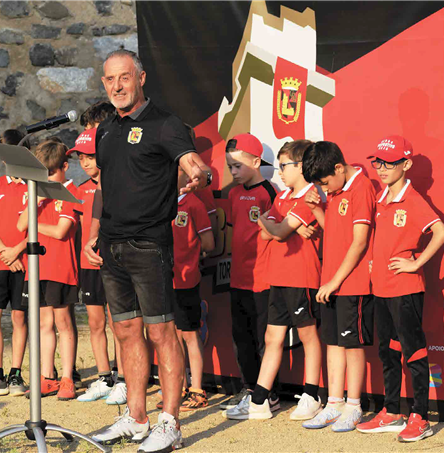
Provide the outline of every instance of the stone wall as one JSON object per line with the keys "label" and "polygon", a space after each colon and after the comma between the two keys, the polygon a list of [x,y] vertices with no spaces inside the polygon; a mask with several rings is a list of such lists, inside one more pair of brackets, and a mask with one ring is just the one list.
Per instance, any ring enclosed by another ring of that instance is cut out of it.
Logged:
{"label": "stone wall", "polygon": [[[121,48],[138,51],[135,1],[124,0],[116,1],[0,1],[0,130],[23,127],[53,116],[62,114],[74,109],[80,115],[90,105],[107,97],[100,80],[103,60],[108,52]],[[74,123],[69,123],[51,131],[36,133],[38,140],[48,135],[57,135],[69,146],[73,146],[75,139],[82,129],[78,121]]]}

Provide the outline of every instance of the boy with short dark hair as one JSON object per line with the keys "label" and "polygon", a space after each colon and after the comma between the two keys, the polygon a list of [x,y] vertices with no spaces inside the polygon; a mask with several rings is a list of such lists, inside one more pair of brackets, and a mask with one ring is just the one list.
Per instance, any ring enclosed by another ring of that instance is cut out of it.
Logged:
{"label": "boy with short dark hair", "polygon": [[[327,193],[326,213],[320,206],[321,198],[317,191],[311,190],[307,193],[305,200],[324,231],[323,256],[323,265],[321,277],[321,286],[315,299],[321,303],[321,338],[327,345],[328,392],[328,403],[322,411],[312,419],[303,423],[303,427],[314,429],[330,426],[334,432],[344,432],[354,430],[362,416],[360,401],[366,366],[364,346],[373,344],[373,299],[370,288],[369,262],[372,258],[372,235],[375,207],[375,191],[372,184],[359,167],[353,167],[347,164],[341,151],[335,143],[323,141],[309,145],[303,156],[303,174],[306,181],[318,183]],[[347,403],[344,402],[345,377],[347,376]]]}
{"label": "boy with short dark hair", "polygon": [[[74,244],[75,232],[78,221],[74,203],[58,200],[43,199],[38,197],[38,223],[39,241],[46,249],[46,254],[40,257],[40,305],[41,358],[42,366],[41,391],[42,397],[57,394],[59,400],[69,400],[75,398],[75,388],[72,378],[75,350],[74,331],[69,306],[77,302],[77,287],[78,279],[77,262]],[[77,197],[77,190],[71,180],[67,181],[65,175],[68,165],[66,153],[68,148],[63,144],[52,141],[44,141],[37,147],[35,155],[48,169],[49,173],[48,180],[62,183],[73,195]],[[63,373],[61,383],[54,378],[54,358],[56,346],[56,337],[54,329],[54,323],[59,333]],[[17,226],[20,231],[26,231],[28,226],[28,207],[20,215]],[[28,293],[28,285],[25,281],[22,304],[27,305]]]}
{"label": "boy with short dark hair", "polygon": [[[313,418],[321,409],[321,402],[318,394],[321,364],[321,345],[317,333],[316,320],[319,316],[319,305],[314,298],[319,287],[321,266],[318,255],[318,244],[316,238],[305,239],[295,231],[302,225],[306,227],[315,222],[315,218],[310,209],[304,202],[304,195],[314,186],[305,181],[302,174],[302,157],[305,149],[312,143],[306,139],[284,144],[278,154],[280,175],[287,189],[278,194],[270,211],[261,215],[258,222],[262,230],[262,238],[270,241],[270,252],[268,264],[268,280],[271,285],[268,312],[268,323],[265,336],[266,346],[258,380],[253,394],[233,408],[226,411],[226,417],[230,419],[266,419],[272,417],[268,397],[281,364],[284,342],[288,328],[296,327],[305,352],[305,381],[304,392],[297,407],[289,417],[293,420],[304,420]],[[283,272],[284,268],[292,272]]]}
{"label": "boy with short dark hair", "polygon": [[[267,280],[268,242],[260,238],[259,216],[271,209],[276,193],[269,181],[265,180],[260,171],[261,164],[266,162],[262,161],[263,148],[261,143],[253,134],[238,134],[226,143],[226,159],[234,181],[238,185],[229,191],[229,210],[227,214],[227,221],[233,228],[232,238],[231,289],[231,301],[232,333],[236,356],[243,382],[243,388],[241,392],[219,406],[223,409],[234,408],[243,399],[251,394],[259,376],[261,361],[265,348],[265,333],[267,322],[269,287]],[[279,409],[279,399],[273,397],[272,411]]]}
{"label": "boy with short dark hair", "polygon": [[[406,173],[412,166],[413,149],[411,143],[402,137],[395,135],[382,140],[373,154],[368,157],[381,180],[386,186],[377,198],[376,226],[371,277],[375,298],[376,324],[379,341],[379,356],[383,364],[385,393],[384,408],[371,421],[357,425],[358,431],[365,433],[390,432],[399,432],[398,440],[402,442],[413,442],[434,435],[428,420],[429,373],[426,340],[422,325],[425,285],[423,270],[424,264],[429,261],[444,243],[444,224],[436,213],[412,186],[411,181],[406,178]],[[404,417],[400,412],[400,394],[402,379],[402,354],[411,374],[414,396],[414,402],[407,426]],[[431,231],[433,236],[425,249],[421,244],[421,237]]]}

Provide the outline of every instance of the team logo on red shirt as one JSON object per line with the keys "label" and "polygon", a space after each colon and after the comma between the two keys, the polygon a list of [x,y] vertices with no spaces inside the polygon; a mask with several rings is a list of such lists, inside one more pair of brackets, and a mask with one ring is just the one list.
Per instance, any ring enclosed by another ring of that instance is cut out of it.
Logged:
{"label": "team logo on red shirt", "polygon": [[405,227],[407,215],[405,210],[399,209],[395,211],[394,218],[394,225],[397,227]]}
{"label": "team logo on red shirt", "polygon": [[345,216],[347,212],[349,203],[350,202],[346,199],[344,197],[341,201],[341,202],[339,205],[338,211],[341,216]]}
{"label": "team logo on red shirt", "polygon": [[277,114],[279,119],[287,125],[298,121],[301,108],[301,92],[299,91],[302,81],[300,81],[296,78],[290,77],[286,77],[280,80],[281,88],[277,94]]}
{"label": "team logo on red shirt", "polygon": [[143,129],[139,127],[132,127],[129,133],[128,138],[128,143],[133,144],[138,144],[141,140],[143,133]]}
{"label": "team logo on red shirt", "polygon": [[61,200],[56,200],[55,203],[55,209],[59,214],[62,211],[63,201]]}
{"label": "team logo on red shirt", "polygon": [[179,211],[176,217],[175,221],[175,225],[179,227],[186,227],[188,223],[188,213],[184,211]]}
{"label": "team logo on red shirt", "polygon": [[260,208],[256,206],[252,206],[249,212],[249,217],[251,222],[253,222],[257,223],[260,216]]}

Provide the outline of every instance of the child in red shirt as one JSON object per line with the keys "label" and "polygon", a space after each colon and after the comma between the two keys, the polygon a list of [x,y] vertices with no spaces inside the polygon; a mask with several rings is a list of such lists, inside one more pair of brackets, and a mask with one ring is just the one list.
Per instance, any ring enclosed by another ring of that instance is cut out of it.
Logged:
{"label": "child in red shirt", "polygon": [[[411,143],[399,136],[391,136],[382,140],[374,153],[370,156],[372,165],[383,183],[387,185],[377,198],[376,227],[371,278],[375,297],[375,309],[376,323],[379,340],[379,356],[383,364],[385,392],[384,409],[369,422],[358,425],[357,429],[363,433],[382,432],[399,432],[398,440],[402,442],[412,442],[434,435],[428,420],[429,371],[426,340],[422,325],[425,285],[422,266],[428,262],[444,243],[444,225],[439,217],[422,197],[416,192],[406,174],[412,165],[413,150]],[[401,355],[404,356],[411,375],[414,394],[414,402],[407,426],[404,416],[400,414],[400,394],[402,379]],[[421,247],[420,241],[423,235],[431,231],[432,237],[426,248]]]}
{"label": "child in red shirt", "polygon": [[[259,217],[271,208],[276,192],[272,185],[262,177],[260,170],[261,164],[266,163],[262,160],[263,148],[261,142],[252,134],[240,134],[227,142],[226,151],[227,163],[236,185],[229,193],[229,208],[227,214],[227,223],[232,226],[232,261],[230,270],[232,333],[236,356],[243,382],[243,388],[240,393],[219,405],[223,409],[232,409],[244,398],[251,394],[259,375],[261,361],[265,348],[265,332],[267,324],[268,300],[270,286],[267,282],[267,263],[269,251],[268,242],[260,237]],[[272,411],[279,408],[279,400],[273,397]]]}
{"label": "child in red shirt", "polygon": [[[199,263],[201,251],[205,253],[211,252],[214,248],[214,240],[210,221],[205,205],[192,193],[178,196],[178,214],[172,223],[174,242],[174,266],[173,271],[174,275],[173,282],[176,297],[174,308],[174,314],[177,334],[185,356],[184,343],[186,344],[190,363],[192,387],[185,389],[184,399],[180,407],[180,411],[189,411],[209,406],[206,393],[202,388],[203,360],[203,345],[199,333],[201,314],[201,300],[199,292],[199,283],[201,279],[201,274],[199,268]],[[178,183],[178,189],[185,187],[188,181],[188,176],[179,166]],[[184,376],[184,385],[186,388],[186,376]]]}
{"label": "child in red shirt", "polygon": [[[369,263],[372,257],[373,222],[375,209],[375,191],[372,184],[359,167],[353,167],[347,164],[341,151],[335,143],[324,141],[312,144],[305,152],[303,159],[303,174],[306,181],[319,183],[322,189],[328,192],[325,214],[320,205],[321,197],[315,189],[308,192],[305,199],[324,231],[323,244],[323,265],[321,277],[321,286],[315,299],[321,303],[321,338],[327,345],[328,387],[329,394],[327,406],[314,418],[303,423],[303,427],[316,430],[330,425],[334,432],[353,431],[363,416],[360,401],[366,366],[365,351],[362,347],[373,344],[373,310],[374,304],[370,289]],[[347,376],[347,403],[344,403],[344,389]]]}
{"label": "child in red shirt", "polygon": [[[77,302],[77,287],[78,279],[77,262],[74,244],[76,229],[79,220],[74,203],[58,200],[43,199],[39,197],[38,218],[38,237],[40,244],[46,248],[46,254],[40,257],[40,305],[41,355],[42,369],[41,390],[42,396],[57,394],[59,400],[67,400],[75,398],[75,389],[72,374],[74,363],[75,348],[74,331],[69,309],[69,305]],[[65,175],[68,165],[66,153],[68,148],[63,144],[49,140],[42,143],[36,149],[36,157],[48,168],[50,181],[61,182],[76,197],[78,191],[71,180],[67,182]],[[56,337],[54,329],[54,323],[59,333],[63,373],[60,383],[54,377],[54,357],[56,346]],[[28,208],[20,215],[17,227],[20,231],[26,231],[28,226]],[[28,290],[26,281],[23,292],[23,304],[27,306]]]}
{"label": "child in red shirt", "polygon": [[319,287],[321,266],[318,255],[318,242],[315,237],[308,239],[301,237],[296,231],[301,225],[306,227],[315,222],[315,217],[304,201],[304,195],[314,186],[305,181],[302,174],[302,157],[305,149],[312,143],[306,139],[285,144],[278,153],[280,175],[284,183],[288,188],[277,195],[270,211],[261,215],[258,222],[262,230],[262,239],[271,240],[268,264],[268,280],[271,286],[270,291],[268,314],[268,323],[265,337],[266,347],[254,393],[236,407],[225,412],[228,419],[266,419],[272,417],[268,397],[278,372],[282,357],[284,341],[288,328],[296,327],[305,352],[305,372],[306,380],[303,394],[297,408],[290,414],[290,419],[299,420],[312,419],[321,409],[321,402],[318,394],[321,364],[321,345],[317,333],[316,320],[319,316],[319,306],[315,298]]}

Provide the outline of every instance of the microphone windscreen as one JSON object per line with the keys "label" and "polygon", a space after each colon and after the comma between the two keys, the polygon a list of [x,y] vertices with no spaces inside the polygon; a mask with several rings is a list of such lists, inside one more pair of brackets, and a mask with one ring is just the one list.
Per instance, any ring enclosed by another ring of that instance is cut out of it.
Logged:
{"label": "microphone windscreen", "polygon": [[72,110],[67,113],[68,117],[71,122],[75,122],[77,120],[78,116],[76,111],[74,110]]}

